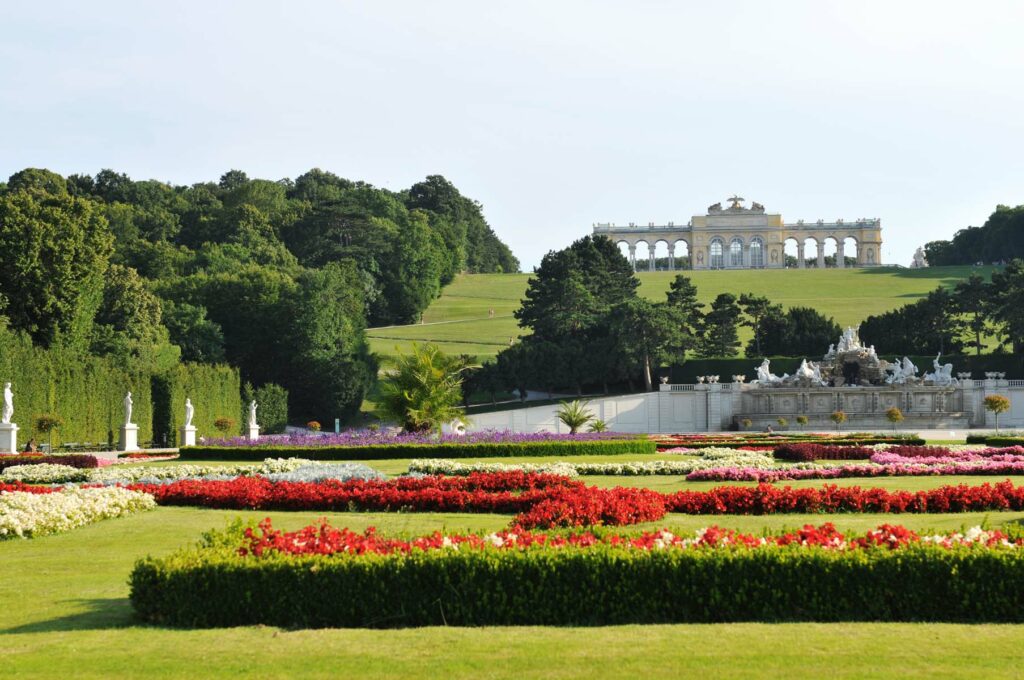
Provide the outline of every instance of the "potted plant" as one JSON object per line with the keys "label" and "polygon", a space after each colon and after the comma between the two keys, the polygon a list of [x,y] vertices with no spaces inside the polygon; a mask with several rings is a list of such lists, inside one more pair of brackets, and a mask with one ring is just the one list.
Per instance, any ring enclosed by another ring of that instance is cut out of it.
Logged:
{"label": "potted plant", "polygon": [[596,418],[588,409],[588,402],[578,400],[574,400],[569,402],[561,402],[560,407],[556,413],[557,419],[570,428],[570,434],[576,434],[579,429]]}
{"label": "potted plant", "polygon": [[847,416],[844,411],[840,410],[835,410],[830,416],[830,420],[836,424],[837,431],[841,430],[841,425],[847,420]]}
{"label": "potted plant", "polygon": [[236,421],[232,418],[220,416],[214,422],[214,427],[225,436],[229,433],[228,432],[234,429],[236,425]]}
{"label": "potted plant", "polygon": [[787,419],[783,417],[779,417],[776,421],[780,428],[781,429],[785,429],[788,427],[789,423]]}
{"label": "potted plant", "polygon": [[809,421],[808,417],[805,415],[798,415],[795,420],[800,427],[801,431],[802,431]]}

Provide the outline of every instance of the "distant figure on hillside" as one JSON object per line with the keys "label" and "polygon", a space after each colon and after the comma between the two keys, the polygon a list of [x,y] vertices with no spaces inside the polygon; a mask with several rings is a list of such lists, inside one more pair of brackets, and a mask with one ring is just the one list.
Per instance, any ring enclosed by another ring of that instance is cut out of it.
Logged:
{"label": "distant figure on hillside", "polygon": [[489,318],[494,318],[495,312],[493,308],[489,309]]}

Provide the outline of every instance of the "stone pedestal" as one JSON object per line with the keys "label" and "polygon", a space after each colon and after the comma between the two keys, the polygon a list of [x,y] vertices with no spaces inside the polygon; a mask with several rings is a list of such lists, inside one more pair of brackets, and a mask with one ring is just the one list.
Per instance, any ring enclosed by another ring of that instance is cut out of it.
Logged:
{"label": "stone pedestal", "polygon": [[196,446],[196,426],[183,426],[179,428],[179,447],[190,446]]}
{"label": "stone pedestal", "polygon": [[138,426],[135,424],[126,424],[121,427],[119,442],[119,450],[129,452],[139,450],[138,441]]}
{"label": "stone pedestal", "polygon": [[248,439],[252,441],[258,440],[259,436],[259,429],[260,429],[258,425],[254,426],[248,426]]}
{"label": "stone pedestal", "polygon": [[18,426],[12,422],[8,424],[0,424],[0,454],[12,454],[17,453],[17,438]]}

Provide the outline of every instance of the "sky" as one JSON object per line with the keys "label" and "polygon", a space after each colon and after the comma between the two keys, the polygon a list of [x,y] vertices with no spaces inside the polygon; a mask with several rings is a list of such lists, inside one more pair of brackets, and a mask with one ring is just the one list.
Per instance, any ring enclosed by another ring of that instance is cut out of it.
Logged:
{"label": "sky", "polygon": [[90,175],[104,168],[178,184],[215,180],[229,168],[267,179],[294,177],[314,167],[397,191],[433,174],[442,174],[483,206],[486,219],[529,270],[547,253],[591,232],[593,222],[682,223],[736,192],[791,220],[882,218],[883,261],[909,265],[915,247],[985,221],[997,204],[1024,204],[1024,41],[1024,2],[780,2],[420,1],[402,2],[270,1],[49,2],[7,3],[0,10],[0,178],[29,166]]}

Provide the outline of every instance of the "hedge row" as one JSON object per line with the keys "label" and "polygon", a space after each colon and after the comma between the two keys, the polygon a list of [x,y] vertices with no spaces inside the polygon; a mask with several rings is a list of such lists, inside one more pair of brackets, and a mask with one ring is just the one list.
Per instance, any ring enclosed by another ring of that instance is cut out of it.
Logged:
{"label": "hedge row", "polygon": [[437,625],[600,625],[745,621],[897,621],[1023,622],[1020,594],[1024,589],[1024,551],[918,546],[895,550],[827,551],[796,546],[741,549],[628,551],[607,546],[517,551],[437,551],[353,557],[265,555],[261,558],[241,557],[226,547],[185,550],[164,558],[139,560],[131,575],[131,602],[140,618],[151,623],[183,627],[266,625],[285,627],[360,627],[383,628]]}
{"label": "hedge row", "polygon": [[269,457],[291,458],[296,457],[317,460],[371,460],[405,458],[447,458],[606,455],[631,454],[653,454],[657,452],[656,443],[646,439],[633,438],[618,440],[513,442],[458,444],[399,444],[355,446],[294,447],[284,446],[254,446],[248,447],[200,446],[181,448],[180,459],[262,460]]}
{"label": "hedge row", "polygon": [[0,456],[0,472],[12,466],[28,465],[51,464],[64,465],[80,469],[98,468],[98,459],[94,455],[72,454],[66,455],[6,455]]}
{"label": "hedge row", "polygon": [[1024,446],[1024,437],[1013,437],[1009,436],[1005,437],[995,436],[989,436],[984,438],[983,443],[991,447],[1002,448],[1016,446]]}
{"label": "hedge row", "polygon": [[123,421],[123,402],[126,391],[131,391],[133,398],[133,420],[139,427],[139,444],[153,443],[172,445],[184,414],[184,399],[187,394],[195,406],[195,424],[201,433],[216,434],[211,422],[222,414],[236,419],[241,409],[239,371],[225,366],[193,364],[180,364],[165,374],[142,362],[126,364],[106,358],[78,354],[62,348],[45,349],[33,346],[28,337],[0,325],[0,384],[11,381],[14,394],[14,421],[22,428],[18,438],[23,442],[33,436],[43,442],[50,438],[34,433],[34,416],[54,413],[65,423],[52,433],[54,446],[70,443],[116,444]]}

